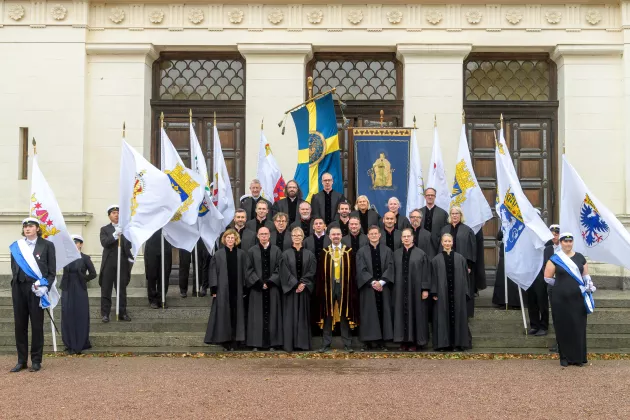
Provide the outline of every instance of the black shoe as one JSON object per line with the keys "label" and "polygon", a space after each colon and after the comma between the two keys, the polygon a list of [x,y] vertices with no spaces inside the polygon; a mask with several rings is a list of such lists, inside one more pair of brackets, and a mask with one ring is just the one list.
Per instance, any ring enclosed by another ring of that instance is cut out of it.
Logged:
{"label": "black shoe", "polygon": [[125,321],[127,322],[131,321],[131,318],[126,314],[119,316],[119,321]]}
{"label": "black shoe", "polygon": [[153,309],[158,309],[159,307],[157,303],[155,302],[151,302],[150,307]]}
{"label": "black shoe", "polygon": [[102,317],[102,322],[104,323],[108,323],[110,321],[109,316],[106,315]]}
{"label": "black shoe", "polygon": [[22,370],[27,369],[27,365],[25,362],[24,364],[18,363],[15,367],[10,370],[11,374],[12,373],[20,372]]}
{"label": "black shoe", "polygon": [[546,336],[548,334],[547,330],[542,329],[538,330],[534,335],[537,336]]}
{"label": "black shoe", "polygon": [[558,353],[558,348],[557,344],[552,345],[554,346],[549,347],[549,352],[556,353]]}
{"label": "black shoe", "polygon": [[203,287],[201,287],[199,293],[199,297],[205,297],[207,294],[207,288]]}
{"label": "black shoe", "polygon": [[41,364],[39,363],[32,363],[31,367],[29,368],[29,372],[36,372],[40,370],[41,370]]}
{"label": "black shoe", "polygon": [[274,347],[270,347],[269,350],[271,352],[275,352],[276,350]]}
{"label": "black shoe", "polygon": [[186,298],[187,296],[187,291],[181,291],[180,289],[180,297],[182,298]]}
{"label": "black shoe", "polygon": [[561,359],[560,362],[561,366],[564,367],[568,367],[568,361],[565,359]]}
{"label": "black shoe", "polygon": [[344,346],[344,351],[350,354],[355,352],[354,351],[350,346],[349,346]]}
{"label": "black shoe", "polygon": [[538,329],[532,328],[528,330],[527,334],[530,335],[535,335],[538,331]]}
{"label": "black shoe", "polygon": [[325,346],[321,347],[318,351],[318,353],[327,353],[331,351],[330,346]]}
{"label": "black shoe", "polygon": [[370,351],[370,346],[367,344],[363,344],[361,347],[360,351],[363,352]]}

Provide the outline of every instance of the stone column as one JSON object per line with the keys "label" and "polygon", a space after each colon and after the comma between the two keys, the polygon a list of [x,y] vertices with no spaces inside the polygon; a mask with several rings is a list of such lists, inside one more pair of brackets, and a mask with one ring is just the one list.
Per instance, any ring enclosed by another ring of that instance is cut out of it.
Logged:
{"label": "stone column", "polygon": [[281,130],[277,124],[284,116],[284,112],[303,101],[305,97],[305,65],[312,57],[312,48],[310,44],[239,44],[238,49],[246,61],[246,175],[246,186],[256,175],[261,122],[264,118],[264,130],[274,155],[280,166],[286,182],[293,177],[297,163],[297,137],[291,117],[287,119],[285,135],[281,135]]}
{"label": "stone column", "polygon": [[404,64],[404,126],[413,126],[413,117],[416,116],[418,129],[417,133],[422,161],[427,165],[430,159],[433,137],[433,122],[436,115],[440,138],[440,142],[448,178],[450,179],[456,158],[461,127],[461,116],[463,108],[463,61],[473,47],[469,44],[397,44],[397,56]]}

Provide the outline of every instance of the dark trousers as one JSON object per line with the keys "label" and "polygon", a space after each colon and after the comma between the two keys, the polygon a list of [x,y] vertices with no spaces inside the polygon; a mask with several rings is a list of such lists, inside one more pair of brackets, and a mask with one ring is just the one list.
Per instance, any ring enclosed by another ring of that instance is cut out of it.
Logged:
{"label": "dark trousers", "polygon": [[[106,271],[101,279],[101,316],[110,316],[112,305],[112,292],[116,287],[117,277],[116,268],[112,267],[115,269]],[[123,268],[121,271],[120,286],[120,290],[115,290],[119,296],[120,300],[119,313],[121,315],[127,314],[126,305],[127,307],[127,300],[126,291],[130,278],[131,265],[127,268]]]}
{"label": "dark trousers", "polygon": [[199,259],[199,265],[195,264],[195,251],[189,252],[185,250],[179,249],[179,285],[180,291],[187,291],[189,282],[190,268],[192,262],[193,268],[191,281],[192,283],[192,293],[196,295],[196,270],[198,265],[199,271],[199,281],[200,289],[207,289],[209,280],[208,276],[209,260],[209,255],[205,249],[198,245],[197,255]]}
{"label": "dark trousers", "polygon": [[[147,292],[149,303],[155,303],[159,304],[163,301],[162,296],[161,255],[157,254],[145,254],[145,271],[147,282]],[[172,268],[172,255],[166,252],[164,260],[164,294],[167,295],[169,283],[169,278]]]}
{"label": "dark trousers", "polygon": [[547,290],[547,285],[542,277],[537,277],[533,283],[527,291],[528,303],[528,310],[530,321],[530,327],[533,329],[541,329],[548,330],[549,324],[549,300]]}
{"label": "dark trousers", "polygon": [[[352,343],[352,339],[350,331],[349,320],[343,315],[341,315],[340,324],[340,329],[341,335],[344,345],[350,347]],[[332,317],[328,316],[325,320],[323,330],[323,346],[330,347],[332,343]],[[336,302],[341,308],[341,286],[339,283],[335,283],[333,291],[333,307]]]}
{"label": "dark trousers", "polygon": [[15,331],[15,337],[18,356],[18,363],[22,364],[26,364],[28,360],[28,326],[30,318],[32,336],[31,337],[31,363],[42,363],[44,340],[44,310],[38,306],[40,300],[31,290],[32,283],[14,281],[12,285],[12,298],[14,311]]}

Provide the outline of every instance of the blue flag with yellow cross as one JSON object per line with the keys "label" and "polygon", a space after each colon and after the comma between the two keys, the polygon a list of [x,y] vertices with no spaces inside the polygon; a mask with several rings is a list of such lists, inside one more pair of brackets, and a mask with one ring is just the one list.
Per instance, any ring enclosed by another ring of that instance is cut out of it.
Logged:
{"label": "blue flag with yellow cross", "polygon": [[295,124],[298,138],[298,163],[294,178],[306,196],[305,199],[310,202],[313,195],[322,190],[321,177],[324,173],[330,173],[334,179],[333,189],[343,193],[343,187],[337,122],[332,94],[329,93],[308,103],[291,113]]}

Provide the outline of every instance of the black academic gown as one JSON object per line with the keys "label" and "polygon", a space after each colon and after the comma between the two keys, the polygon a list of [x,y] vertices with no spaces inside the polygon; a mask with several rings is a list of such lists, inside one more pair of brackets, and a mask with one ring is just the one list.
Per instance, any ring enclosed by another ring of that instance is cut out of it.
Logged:
{"label": "black academic gown", "polygon": [[90,326],[89,303],[87,288],[87,282],[96,278],[96,270],[89,256],[81,253],[81,258],[70,263],[63,269],[63,273],[61,284],[62,293],[61,298],[61,304],[62,326],[61,324],[62,339],[67,351],[74,353],[79,353],[83,350],[91,348],[89,337]]}
{"label": "black academic gown", "polygon": [[[413,247],[408,250],[403,247],[394,252],[394,261],[395,275],[393,305],[394,309],[394,342],[401,343],[408,343],[418,346],[425,346],[429,339],[428,316],[428,299],[422,300],[422,291],[430,291],[431,281],[430,263],[426,254],[419,248]],[[409,260],[408,271],[404,270],[404,260],[407,256]]]}
{"label": "black academic gown", "polygon": [[380,223],[381,217],[375,210],[369,209],[364,213],[359,212],[361,211],[355,211],[350,214],[351,217],[355,216],[359,218],[361,222],[361,227],[362,233],[367,234],[370,226],[376,226],[380,227]]}
{"label": "black academic gown", "polygon": [[422,226],[426,229],[430,231],[435,255],[439,252],[441,231],[444,226],[448,225],[448,213],[443,209],[435,205],[430,220],[427,216],[428,208],[425,206],[421,208],[422,216]]}
{"label": "black academic gown", "polygon": [[315,235],[313,234],[304,240],[304,247],[310,251],[318,258],[321,251],[325,248],[331,245],[331,239],[326,235],[324,235],[323,240],[323,244],[321,248],[317,247],[315,240]]}
{"label": "black academic gown", "polygon": [[[477,239],[472,229],[463,223],[459,223],[456,228],[456,234],[454,237],[453,250],[465,258],[470,269],[471,270],[468,276],[470,292],[470,298],[467,302],[468,308],[468,317],[474,317],[474,296],[477,290],[476,283],[476,265],[475,265],[477,258]],[[442,228],[441,234],[450,233],[448,234],[453,234],[453,229],[455,229],[450,223]],[[440,243],[439,251],[442,252],[442,247]]]}
{"label": "black academic gown", "polygon": [[285,197],[277,201],[273,204],[272,210],[274,215],[278,213],[284,213],[288,215],[289,219],[289,224],[290,224],[299,219],[299,206],[304,200],[299,198],[295,198],[296,203],[295,210],[292,214],[289,210],[289,198]]}
{"label": "black academic gown", "polygon": [[247,214],[247,220],[255,219],[256,217],[255,209],[258,201],[264,201],[268,203],[268,207],[271,213],[273,203],[265,199],[261,195],[257,200],[250,196],[242,198],[240,207],[245,210],[246,210]]}
{"label": "black academic gown", "polygon": [[302,223],[302,221],[298,216],[298,218],[295,222],[290,225],[289,230],[290,231],[297,227],[303,228],[302,229],[306,238],[313,234],[313,227],[314,219],[312,216],[309,220],[308,224],[308,228],[306,230]]}
{"label": "black academic gown", "polygon": [[[395,229],[402,231],[403,229],[412,227],[410,222],[409,219],[405,216],[399,213],[396,217],[396,220]],[[383,219],[379,219],[379,226],[382,230],[384,228]]]}
{"label": "black academic gown", "polygon": [[[249,290],[248,315],[246,341],[247,346],[259,348],[278,347],[283,346],[282,303],[282,289],[279,274],[282,253],[276,245],[269,244],[269,277],[265,278],[261,246],[254,246],[248,250],[247,269],[247,286]],[[267,284],[268,288],[263,290],[263,284]]]}
{"label": "black academic gown", "polygon": [[265,226],[263,227],[267,227],[270,231],[275,228],[275,226],[272,221],[270,217],[267,217],[264,222],[260,225],[258,224],[258,220],[255,218],[247,221],[245,225],[246,228],[256,233],[257,233],[259,228]]}
{"label": "black academic gown", "polygon": [[[298,349],[307,351],[311,349],[311,296],[314,290],[314,282],[317,266],[315,255],[308,250],[303,248],[298,252],[292,247],[282,253],[282,261],[280,267],[280,278],[283,295],[283,330],[284,350],[288,352]],[[295,291],[300,284],[304,284],[305,288],[300,294]]]}
{"label": "black academic gown", "polygon": [[330,191],[330,198],[329,219],[326,221],[326,192],[323,190],[312,196],[311,200],[312,214],[312,218],[319,217],[323,218],[326,225],[333,221],[337,212],[338,204],[341,202],[347,201],[345,197],[340,193],[334,190]]}
{"label": "black academic gown", "polygon": [[[216,251],[210,262],[209,273],[209,286],[211,294],[217,294],[213,298],[204,343],[209,344],[219,344],[233,342],[245,342],[245,309],[243,296],[245,291],[247,252],[235,247],[232,251],[225,247]],[[236,253],[236,258],[227,256],[229,252]]]}
{"label": "black academic gown", "polygon": [[[347,248],[351,248],[355,256],[359,249],[369,244],[369,241],[366,234],[360,233],[355,238],[350,234],[343,237],[341,241]],[[354,246],[356,242],[357,246]]]}
{"label": "black academic gown", "polygon": [[424,251],[429,259],[429,261],[432,260],[435,255],[435,251],[432,244],[431,233],[425,229],[422,226],[414,230],[414,245]]}
{"label": "black academic gown", "polygon": [[433,306],[433,343],[434,349],[451,349],[455,348],[468,349],[472,348],[472,340],[468,324],[468,316],[467,301],[471,299],[466,258],[453,251],[448,255],[444,252],[439,253],[431,262],[432,279],[431,292],[431,297],[438,296]]}
{"label": "black academic gown", "polygon": [[[392,252],[387,246],[378,245],[380,265],[380,276],[376,276],[373,258],[373,248],[370,244],[359,249],[356,255],[356,261],[357,271],[356,280],[359,291],[359,336],[361,341],[366,342],[382,340],[388,341],[393,339],[393,316],[391,302],[391,290],[395,275]],[[381,292],[374,291],[371,283],[375,280],[382,280],[386,283]]]}
{"label": "black academic gown", "polygon": [[[251,230],[245,227],[239,232],[236,228],[232,227],[231,228],[235,229],[240,236],[240,243],[237,247],[246,252],[253,246],[257,244],[258,240],[257,239],[256,232]],[[225,246],[221,242],[221,238],[217,238],[217,249],[223,248]]]}
{"label": "black academic gown", "polygon": [[[401,238],[402,232],[398,230],[394,230],[393,235],[393,244],[394,248],[393,249],[389,248],[394,252],[397,250],[402,247],[402,242]],[[381,227],[381,233],[380,244],[384,246],[388,246],[387,241],[387,236],[386,238],[387,233],[385,229]]]}
{"label": "black academic gown", "polygon": [[279,247],[283,251],[290,249],[292,245],[291,230],[285,229],[281,245],[278,244],[278,236],[279,234],[275,227],[271,230],[270,239],[270,243]]}
{"label": "black academic gown", "polygon": [[341,222],[339,215],[337,214],[332,222],[328,225],[327,226],[327,232],[329,232],[331,228],[335,227],[336,228],[340,228],[343,236],[349,234],[349,218],[345,223]]}

